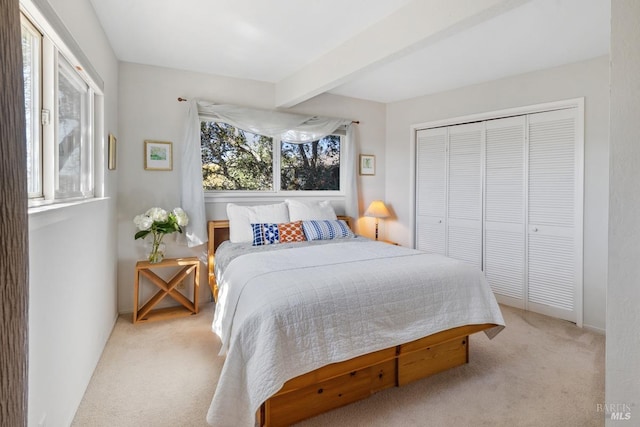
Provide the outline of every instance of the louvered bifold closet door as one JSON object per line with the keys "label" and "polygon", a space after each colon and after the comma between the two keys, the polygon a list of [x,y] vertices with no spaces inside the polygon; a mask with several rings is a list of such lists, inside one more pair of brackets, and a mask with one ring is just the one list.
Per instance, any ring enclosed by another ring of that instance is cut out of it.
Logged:
{"label": "louvered bifold closet door", "polygon": [[416,249],[446,255],[445,227],[446,205],[446,152],[448,131],[446,127],[417,131],[416,162],[416,173],[417,177],[416,188]]}
{"label": "louvered bifold closet door", "polygon": [[447,253],[449,257],[465,261],[482,269],[482,146],[484,135],[484,126],[482,122],[466,124],[449,127],[448,203],[447,216]]}
{"label": "louvered bifold closet door", "polygon": [[486,121],[485,158],[485,192],[484,271],[488,281],[499,302],[525,309],[525,234],[526,230],[525,219],[525,148],[526,116],[519,116]]}
{"label": "louvered bifold closet door", "polygon": [[575,109],[560,110],[529,115],[529,139],[528,158],[529,172],[528,195],[528,306],[530,310],[573,321],[577,321],[576,303],[579,290],[578,271],[582,265],[581,243],[576,240],[581,230],[575,230],[581,223],[577,216],[582,214],[577,202],[581,200],[577,159],[582,158],[576,135],[578,130]]}

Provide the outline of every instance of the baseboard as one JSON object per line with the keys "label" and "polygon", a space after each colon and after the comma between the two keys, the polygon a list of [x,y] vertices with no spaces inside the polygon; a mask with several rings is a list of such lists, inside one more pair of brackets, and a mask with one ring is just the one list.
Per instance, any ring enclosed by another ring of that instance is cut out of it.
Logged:
{"label": "baseboard", "polygon": [[606,335],[606,329],[601,328],[589,325],[583,324],[583,329],[602,335]]}

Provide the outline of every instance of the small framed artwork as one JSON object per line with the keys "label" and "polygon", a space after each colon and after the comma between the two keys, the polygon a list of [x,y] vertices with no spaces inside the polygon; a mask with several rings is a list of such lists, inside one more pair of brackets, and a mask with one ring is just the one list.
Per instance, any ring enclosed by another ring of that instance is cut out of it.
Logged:
{"label": "small framed artwork", "polygon": [[108,169],[111,170],[115,170],[116,168],[116,145],[117,141],[113,134],[109,134],[108,139]]}
{"label": "small framed artwork", "polygon": [[170,142],[144,140],[144,151],[145,155],[144,162],[144,170],[168,171],[172,171],[172,143]]}
{"label": "small framed artwork", "polygon": [[360,154],[360,165],[359,169],[360,175],[375,175],[375,155],[368,155]]}

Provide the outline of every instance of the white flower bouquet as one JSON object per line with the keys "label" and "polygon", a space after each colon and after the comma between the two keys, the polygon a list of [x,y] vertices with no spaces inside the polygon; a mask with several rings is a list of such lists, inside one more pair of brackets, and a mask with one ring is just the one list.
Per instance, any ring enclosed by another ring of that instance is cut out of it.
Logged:
{"label": "white flower bouquet", "polygon": [[158,207],[153,207],[144,213],[136,216],[133,221],[139,231],[136,232],[135,239],[145,238],[151,233],[153,237],[152,245],[148,260],[153,263],[162,261],[164,254],[162,239],[167,234],[178,232],[182,233],[182,227],[186,226],[189,220],[187,215],[182,208],[176,208],[170,212]]}

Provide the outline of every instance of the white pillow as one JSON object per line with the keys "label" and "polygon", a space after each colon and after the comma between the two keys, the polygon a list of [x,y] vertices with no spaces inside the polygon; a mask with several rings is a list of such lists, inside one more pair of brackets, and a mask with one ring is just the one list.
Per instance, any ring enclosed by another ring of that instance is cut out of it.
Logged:
{"label": "white pillow", "polygon": [[283,202],[278,204],[249,206],[243,206],[231,203],[227,203],[227,214],[229,221],[230,241],[234,243],[249,242],[253,242],[253,236],[251,223],[285,223],[290,222],[288,213],[287,204]]}
{"label": "white pillow", "polygon": [[337,218],[336,214],[330,202],[326,201],[317,202],[315,201],[302,201],[289,199],[285,201],[289,209],[289,215],[290,221],[326,220],[336,220]]}

